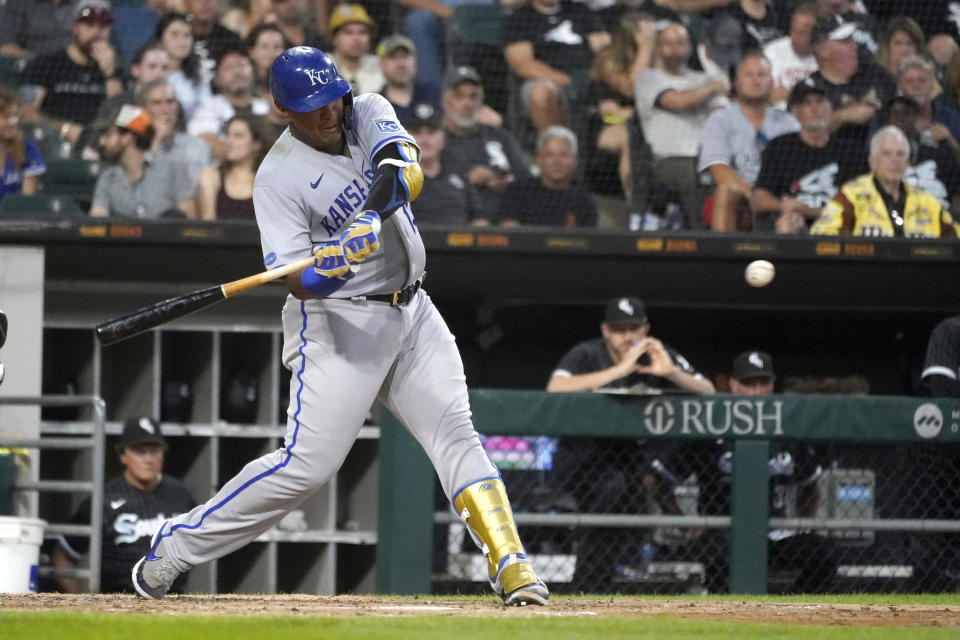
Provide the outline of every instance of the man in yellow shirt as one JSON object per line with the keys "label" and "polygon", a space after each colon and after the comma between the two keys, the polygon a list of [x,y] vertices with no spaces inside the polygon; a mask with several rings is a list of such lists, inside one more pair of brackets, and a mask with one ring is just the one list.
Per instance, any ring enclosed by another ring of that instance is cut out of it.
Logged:
{"label": "man in yellow shirt", "polygon": [[824,207],[820,217],[811,228],[810,234],[833,235],[840,234],[862,236],[923,238],[960,237],[960,225],[955,224],[947,210],[943,209],[935,196],[915,189],[901,181],[909,164],[910,144],[907,138],[896,126],[885,126],[875,133],[871,140],[868,162],[871,172],[845,183],[838,192]]}

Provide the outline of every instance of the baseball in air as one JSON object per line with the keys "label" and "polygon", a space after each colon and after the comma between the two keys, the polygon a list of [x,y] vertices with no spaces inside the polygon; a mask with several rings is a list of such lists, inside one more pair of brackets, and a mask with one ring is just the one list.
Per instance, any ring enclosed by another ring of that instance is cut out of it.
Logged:
{"label": "baseball in air", "polygon": [[766,260],[756,260],[747,265],[745,272],[745,279],[748,284],[754,287],[762,287],[767,285],[774,279],[775,273],[775,268],[773,264]]}

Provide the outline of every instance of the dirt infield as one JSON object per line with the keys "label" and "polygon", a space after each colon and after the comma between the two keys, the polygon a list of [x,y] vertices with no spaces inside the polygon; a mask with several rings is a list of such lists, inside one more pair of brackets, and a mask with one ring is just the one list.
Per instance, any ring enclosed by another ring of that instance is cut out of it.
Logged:
{"label": "dirt infield", "polygon": [[589,599],[554,598],[548,607],[506,608],[493,597],[472,599],[426,598],[380,598],[375,596],[241,595],[192,596],[173,596],[158,602],[140,600],[132,596],[114,595],[66,595],[62,594],[0,595],[0,613],[8,611],[83,611],[97,613],[149,613],[182,615],[400,616],[431,615],[487,617],[526,616],[592,616],[632,618],[650,616],[663,616],[688,619],[812,625],[905,626],[927,626],[960,628],[960,606],[900,605],[871,605],[743,602],[729,601],[639,599],[624,597]]}

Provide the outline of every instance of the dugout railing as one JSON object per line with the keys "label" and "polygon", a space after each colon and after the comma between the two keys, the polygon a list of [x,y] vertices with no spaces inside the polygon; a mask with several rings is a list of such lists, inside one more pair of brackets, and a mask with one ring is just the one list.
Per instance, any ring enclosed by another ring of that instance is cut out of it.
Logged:
{"label": "dugout railing", "polygon": [[[105,403],[100,396],[76,396],[51,394],[37,397],[0,396],[0,405],[52,407],[90,407],[92,431],[90,435],[54,437],[22,438],[0,433],[0,447],[44,451],[61,450],[90,451],[89,479],[75,480],[44,479],[34,480],[18,479],[13,486],[14,492],[48,492],[89,494],[91,502],[91,524],[75,524],[65,521],[47,521],[44,531],[44,538],[53,539],[63,536],[89,537],[89,550],[86,566],[71,568],[57,568],[44,564],[42,558],[38,574],[43,577],[71,577],[85,580],[91,593],[97,593],[100,587],[102,534],[105,445]],[[6,425],[6,432],[13,431],[13,425]]]}
{"label": "dugout railing", "polygon": [[[609,555],[633,545],[639,562],[653,561],[627,570],[619,566],[601,590],[615,592],[697,592],[765,593],[769,591],[954,591],[960,588],[960,490],[955,486],[960,464],[960,402],[954,399],[870,396],[781,395],[761,396],[632,396],[601,394],[548,394],[540,391],[472,390],[473,419],[480,433],[558,438],[579,445],[599,438],[635,456],[656,445],[672,445],[679,460],[708,452],[707,460],[727,459],[725,509],[673,513],[623,509],[618,513],[603,513],[554,500],[541,509],[528,510],[530,486],[550,496],[550,473],[505,474],[520,532],[528,546],[546,538],[553,552],[538,555],[540,567],[563,593],[574,570],[579,573],[593,542]],[[378,590],[393,593],[467,592],[481,591],[483,561],[467,538],[460,547],[450,534],[458,526],[457,517],[438,495],[434,471],[417,444],[386,411],[381,418]],[[794,484],[810,488],[809,508],[771,514],[771,501],[776,507],[782,486],[771,480],[779,464],[802,466],[802,455],[782,456],[791,447],[809,447],[820,452],[815,473],[799,473]],[[678,546],[684,551],[650,559],[643,556],[654,532],[698,532],[692,544]],[[813,588],[798,575],[829,570],[829,583]],[[562,546],[572,539],[580,543],[574,554]],[[805,535],[773,540],[784,531]],[[815,546],[793,546],[800,536]],[[602,530],[612,535],[593,539],[592,532]],[[831,562],[826,569],[816,564],[829,555]],[[466,558],[473,566],[450,567]],[[594,481],[605,469],[591,471]]]}

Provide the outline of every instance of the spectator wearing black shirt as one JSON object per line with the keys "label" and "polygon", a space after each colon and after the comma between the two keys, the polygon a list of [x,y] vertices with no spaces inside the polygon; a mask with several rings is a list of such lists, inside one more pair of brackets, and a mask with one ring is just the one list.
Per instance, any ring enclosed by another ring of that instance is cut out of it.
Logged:
{"label": "spectator wearing black shirt", "polygon": [[751,206],[757,218],[757,231],[775,228],[778,233],[806,233],[809,223],[818,218],[822,208],[833,196],[841,185],[866,170],[866,152],[854,143],[831,135],[829,126],[833,109],[824,87],[811,77],[795,85],[788,98],[788,107],[801,124],[801,131],[773,138],[762,153],[760,173],[754,185],[751,201]]}
{"label": "spectator wearing black shirt", "polygon": [[923,370],[921,376],[924,383],[929,387],[932,397],[960,397],[960,316],[953,316],[942,321],[936,326],[930,336],[927,347]]}
{"label": "spectator wearing black shirt", "polygon": [[876,21],[873,15],[867,12],[858,0],[816,0],[820,16],[839,20],[846,23],[851,23],[856,27],[852,37],[857,44],[861,58],[871,58],[878,52],[878,45],[875,39],[876,29]]}
{"label": "spectator wearing black shirt", "polygon": [[392,105],[400,122],[404,122],[412,117],[413,106],[426,103],[438,108],[440,95],[434,93],[431,88],[418,82],[418,73],[416,51],[413,41],[401,34],[392,34],[382,40],[376,50],[385,82],[383,88],[379,91]]}
{"label": "spectator wearing black shirt", "polygon": [[[602,337],[578,343],[562,357],[551,374],[545,390],[552,392],[575,392],[592,391],[644,395],[668,391],[715,393],[714,385],[675,350],[650,335],[650,326],[643,302],[639,298],[625,296],[608,301],[601,328]],[[655,513],[682,514],[670,483],[661,481],[657,468],[663,462],[675,472],[691,464],[690,456],[677,454],[673,443],[600,439],[560,440],[555,460],[557,484],[575,495],[579,511],[597,513]],[[572,588],[589,592],[608,590],[617,565],[638,561],[643,541],[636,532],[589,527],[582,532]],[[688,541],[697,536],[692,528],[680,533]],[[588,473],[591,481],[583,482]]]}
{"label": "spectator wearing black shirt", "polygon": [[[169,518],[191,510],[197,504],[188,488],[178,480],[162,473],[167,446],[159,424],[148,416],[126,420],[117,452],[124,469],[123,474],[108,481],[104,488],[102,511],[101,593],[132,592],[130,576],[133,565],[149,550],[149,544],[154,531]],[[53,552],[54,565],[61,568],[72,567],[88,552],[89,538],[61,537],[59,546]],[[89,524],[91,520],[91,503],[89,498],[79,506],[71,521],[77,524]],[[79,591],[74,579],[60,578],[60,586],[67,592]],[[176,582],[176,591],[183,590],[185,579]]]}
{"label": "spectator wearing black shirt", "polygon": [[[777,443],[773,448],[767,467],[769,478],[769,509],[771,517],[786,518],[815,517],[817,500],[816,482],[823,472],[821,455],[810,443]],[[816,593],[828,590],[836,573],[837,560],[834,542],[806,528],[770,528],[768,532],[769,567],[775,571],[784,571],[796,575],[787,587],[788,591],[800,593]],[[767,352],[753,350],[742,353],[734,359],[730,381],[730,393],[737,395],[768,395],[774,392],[775,373],[772,358]],[[731,474],[734,463],[733,451],[728,449],[718,460],[718,468],[723,475]]]}
{"label": "spectator wearing black shirt", "polygon": [[868,124],[882,104],[896,93],[896,84],[891,74],[870,59],[859,57],[854,36],[858,26],[835,17],[825,17],[818,20],[814,27],[812,39],[819,70],[811,76],[822,83],[834,108],[830,127],[838,137],[851,140],[866,148]]}
{"label": "spectator wearing black shirt", "polygon": [[420,150],[420,166],[424,176],[424,182],[417,200],[416,223],[452,224],[465,225],[479,216],[479,196],[474,186],[466,182],[461,176],[446,169],[441,158],[446,136],[442,128],[440,112],[431,104],[423,103],[412,106],[406,119],[402,120],[407,131],[414,137]]}
{"label": "spectator wearing black shirt", "polygon": [[531,0],[530,4],[520,7],[504,21],[504,56],[510,67],[524,82],[520,89],[521,97],[535,129],[540,132],[552,125],[564,125],[568,124],[567,104],[580,105],[585,98],[588,75],[594,53],[610,42],[610,38],[597,16],[584,5],[563,0]]}
{"label": "spectator wearing black shirt", "polygon": [[740,0],[720,10],[736,19],[743,29],[742,44],[744,51],[762,47],[783,35],[778,25],[779,21],[778,14],[771,0]]}
{"label": "spectator wearing black shirt", "polygon": [[911,148],[909,165],[902,179],[908,185],[937,197],[943,207],[955,211],[960,210],[960,165],[953,154],[945,144],[930,144],[930,138],[923,135],[917,125],[919,110],[917,103],[907,95],[893,97],[878,113],[878,126],[891,124],[899,128],[907,137],[910,142]]}
{"label": "spectator wearing black shirt", "polygon": [[79,138],[84,126],[94,120],[100,105],[106,97],[120,93],[123,89],[120,70],[116,65],[116,52],[108,42],[113,21],[109,3],[98,0],[87,0],[77,5],[71,30],[71,41],[65,50],[36,58],[29,63],[23,73],[23,84],[39,86],[40,121],[58,130],[62,139],[75,143]]}
{"label": "spectator wearing black shirt", "polygon": [[511,184],[501,202],[498,217],[502,224],[509,226],[520,224],[525,225],[566,227],[595,227],[597,223],[597,212],[595,204],[586,190],[572,183],[577,170],[578,156],[577,138],[571,130],[560,126],[547,127],[537,136],[535,162],[541,175]]}
{"label": "spectator wearing black shirt", "polygon": [[501,198],[510,184],[516,180],[522,180],[530,176],[530,170],[523,152],[517,140],[507,129],[484,124],[480,121],[485,97],[479,74],[470,66],[455,66],[446,74],[444,94],[442,98],[443,122],[446,138],[442,159],[442,165],[476,188],[480,197],[480,211],[478,220],[490,220],[497,215]]}
{"label": "spectator wearing black shirt", "polygon": [[243,49],[243,42],[239,35],[220,24],[217,0],[185,0],[185,6],[187,13],[191,18],[192,33],[194,37],[193,50],[200,60],[201,73],[205,79],[212,78],[218,60],[226,51]]}
{"label": "spectator wearing black shirt", "polygon": [[601,389],[615,389],[630,393],[645,394],[651,389],[678,389],[703,393],[715,393],[714,384],[693,368],[685,358],[650,334],[651,327],[642,301],[634,297],[621,297],[610,301],[607,305],[604,320],[600,326],[602,337],[579,343],[564,355],[555,368],[545,390],[553,392],[595,391]]}

